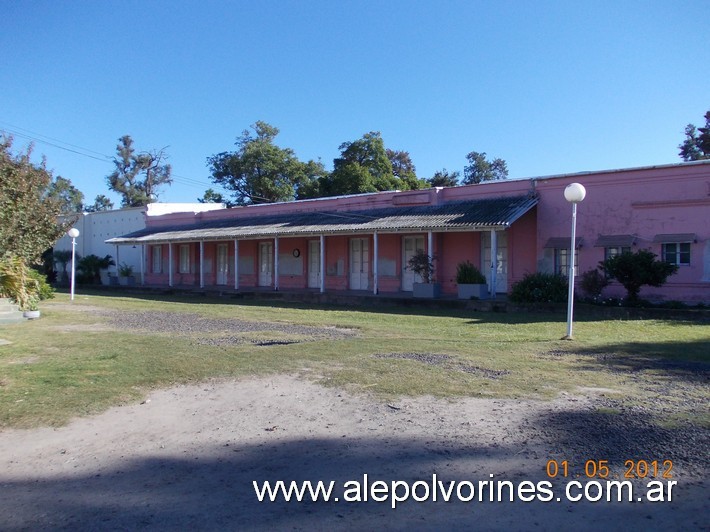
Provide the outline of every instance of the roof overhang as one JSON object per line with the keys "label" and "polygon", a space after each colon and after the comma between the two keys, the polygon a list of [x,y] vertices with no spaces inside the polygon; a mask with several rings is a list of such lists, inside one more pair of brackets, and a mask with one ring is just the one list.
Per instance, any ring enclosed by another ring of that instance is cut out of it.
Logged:
{"label": "roof overhang", "polygon": [[248,240],[283,237],[311,237],[327,235],[428,232],[460,232],[505,230],[537,204],[537,196],[515,196],[446,203],[438,205],[395,207],[358,211],[340,211],[312,212],[253,216],[214,220],[193,225],[147,228],[136,232],[106,240],[106,243],[119,245],[154,244],[201,241]]}

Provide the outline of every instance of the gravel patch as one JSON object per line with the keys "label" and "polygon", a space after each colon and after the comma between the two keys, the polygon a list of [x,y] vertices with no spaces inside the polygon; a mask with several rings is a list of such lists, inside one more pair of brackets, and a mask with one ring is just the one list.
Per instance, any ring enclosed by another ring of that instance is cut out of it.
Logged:
{"label": "gravel patch", "polygon": [[488,378],[495,379],[510,373],[508,370],[493,370],[463,363],[456,361],[454,357],[445,354],[423,353],[388,353],[386,354],[378,354],[374,355],[375,358],[412,360],[430,365],[443,367],[447,369],[455,370]]}
{"label": "gravel patch", "polygon": [[[272,322],[257,322],[228,318],[211,318],[191,313],[177,313],[156,311],[144,312],[127,312],[103,311],[111,326],[120,330],[168,333],[187,336],[198,335],[197,342],[202,345],[221,346],[248,344],[260,346],[281,345],[310,341],[347,339],[358,335],[356,330],[326,326],[311,326]],[[262,336],[252,339],[248,336],[255,333],[276,333],[276,337],[270,338]],[[219,336],[201,336],[206,334],[221,335]]]}

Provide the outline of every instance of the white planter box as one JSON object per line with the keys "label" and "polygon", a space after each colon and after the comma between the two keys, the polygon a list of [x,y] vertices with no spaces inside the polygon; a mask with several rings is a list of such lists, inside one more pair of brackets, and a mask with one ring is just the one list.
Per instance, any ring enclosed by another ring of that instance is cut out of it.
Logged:
{"label": "white planter box", "polygon": [[440,296],[441,288],[438,283],[414,283],[413,288],[413,297],[418,298],[436,298]]}
{"label": "white planter box", "polygon": [[481,300],[490,298],[489,297],[488,287],[487,284],[458,284],[458,299],[467,300],[473,299],[477,299]]}

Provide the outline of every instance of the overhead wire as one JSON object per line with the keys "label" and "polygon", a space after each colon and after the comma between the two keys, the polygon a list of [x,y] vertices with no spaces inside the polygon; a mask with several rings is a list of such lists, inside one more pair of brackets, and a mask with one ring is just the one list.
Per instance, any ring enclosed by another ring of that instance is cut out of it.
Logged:
{"label": "overhead wire", "polygon": [[[4,121],[0,120],[0,124],[4,124],[2,130],[14,136],[35,142],[46,144],[62,150],[106,163],[113,163],[114,157],[80,146],[17,126]],[[198,188],[210,187],[214,185],[207,182],[177,174],[171,173],[171,178],[180,184]],[[65,144],[63,146],[57,143]]]}

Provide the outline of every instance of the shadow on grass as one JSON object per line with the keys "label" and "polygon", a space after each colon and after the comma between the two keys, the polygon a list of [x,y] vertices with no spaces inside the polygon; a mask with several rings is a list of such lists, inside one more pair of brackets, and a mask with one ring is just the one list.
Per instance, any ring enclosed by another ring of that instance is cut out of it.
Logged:
{"label": "shadow on grass", "polygon": [[[363,296],[351,293],[331,294],[338,298],[329,302],[303,302],[278,299],[273,291],[265,291],[247,294],[248,298],[226,291],[223,296],[217,291],[197,291],[191,292],[166,290],[156,291],[127,290],[85,287],[81,294],[108,297],[116,297],[150,301],[223,305],[233,304],[243,306],[313,310],[337,310],[353,312],[411,316],[451,317],[456,318],[477,318],[472,323],[487,322],[505,324],[521,324],[555,322],[566,323],[566,305],[543,306],[522,311],[507,312],[494,305],[493,310],[479,310],[463,308],[466,302],[454,299],[439,299],[431,300],[386,294],[382,297],[370,295]],[[575,311],[574,322],[594,322],[602,320],[629,320],[648,319],[661,320],[681,325],[688,324],[710,326],[710,310],[647,309],[607,307],[578,303]],[[498,302],[505,303],[505,297]]]}
{"label": "shadow on grass", "polygon": [[629,342],[610,344],[599,347],[574,347],[567,350],[553,350],[545,355],[551,358],[570,356],[583,356],[582,369],[594,369],[600,366],[604,366],[612,371],[631,372],[651,371],[663,376],[698,383],[710,383],[710,340],[694,340],[692,341],[662,342]]}
{"label": "shadow on grass", "polygon": [[[440,502],[417,503],[410,500],[392,509],[390,500],[374,503],[371,491],[366,503],[345,502],[344,491],[355,486],[344,484],[352,479],[364,484],[363,474],[368,474],[370,487],[373,481],[426,481],[431,486],[433,472],[444,482],[489,480],[492,472],[500,481],[543,480],[545,458],[520,469],[520,459],[511,448],[437,448],[424,441],[335,438],[233,446],[224,444],[179,456],[151,456],[104,465],[94,471],[0,482],[2,507],[0,522],[1,529],[142,530],[359,530],[388,529],[392,530],[491,529],[509,530],[528,529],[532,523],[543,529],[556,529],[572,522],[612,525],[622,519],[626,528],[645,527],[649,514],[662,519],[669,508],[658,509],[656,505],[603,505],[574,505],[574,515],[569,504],[490,502]],[[332,495],[340,498],[340,502],[285,502],[281,496],[276,502],[258,502],[252,482],[272,481],[335,481]],[[668,523],[691,527],[698,511],[682,498],[677,514]],[[93,457],[72,456],[71,449],[66,452],[67,460],[89,460]],[[424,496],[424,486],[418,487],[418,497]],[[462,494],[468,497],[470,490],[464,487]]]}

